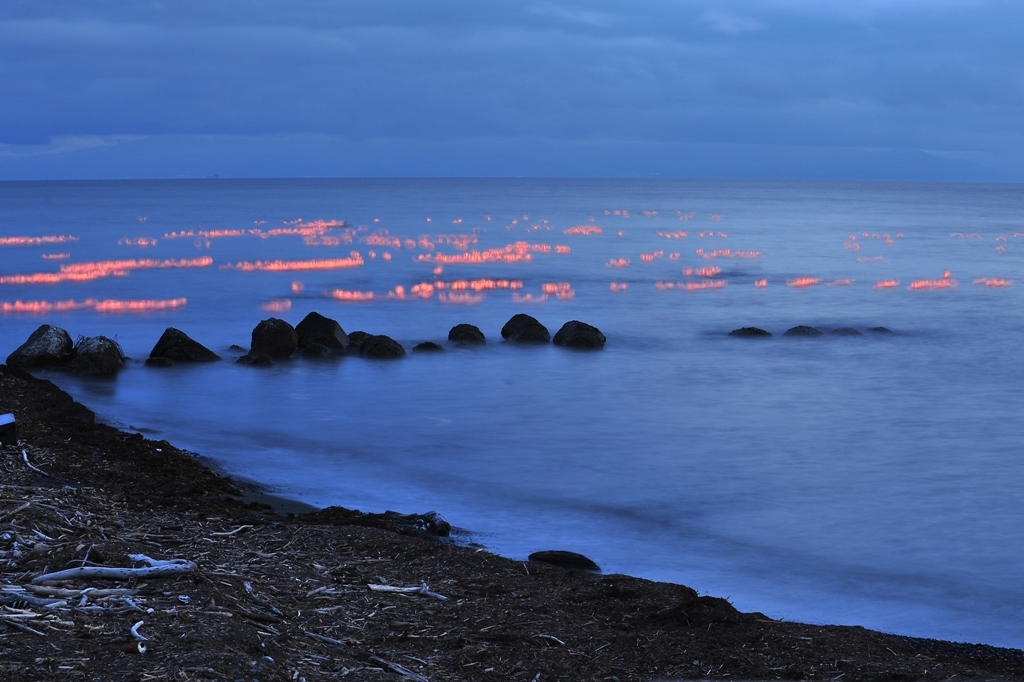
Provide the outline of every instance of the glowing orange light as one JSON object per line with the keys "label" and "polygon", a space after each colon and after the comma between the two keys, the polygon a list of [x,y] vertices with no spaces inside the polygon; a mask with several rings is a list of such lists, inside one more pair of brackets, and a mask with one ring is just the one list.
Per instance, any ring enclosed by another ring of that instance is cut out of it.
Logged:
{"label": "glowing orange light", "polygon": [[336,300],[347,302],[358,302],[372,300],[374,296],[373,292],[352,291],[336,289],[327,292],[328,296]]}
{"label": "glowing orange light", "polygon": [[78,241],[78,238],[70,235],[49,235],[47,236],[31,237],[21,236],[0,237],[0,247],[11,246],[35,246],[45,244],[64,243],[69,242]]}
{"label": "glowing orange light", "polygon": [[754,281],[754,285],[756,288],[765,289],[768,285],[768,280],[763,278]]}
{"label": "glowing orange light", "polygon": [[602,228],[595,225],[591,225],[587,226],[575,226],[564,229],[562,234],[571,235],[579,235],[588,236],[602,233]]}
{"label": "glowing orange light", "polygon": [[300,281],[293,281],[291,284],[291,291],[294,293],[298,293],[304,291],[304,284]]}
{"label": "glowing orange light", "polygon": [[761,251],[743,251],[728,249],[717,249],[707,252],[699,248],[695,250],[697,255],[707,260],[718,258],[729,258],[752,259],[763,257]]}
{"label": "glowing orange light", "polygon": [[72,300],[51,302],[47,301],[23,301],[5,302],[0,305],[0,311],[6,314],[13,313],[21,313],[38,314],[91,309],[103,313],[137,313],[173,309],[186,305],[187,299],[183,298],[164,300],[98,300],[90,298],[80,302]]}
{"label": "glowing orange light", "polygon": [[570,253],[571,251],[570,247],[566,245],[556,245],[555,249],[555,253],[561,255],[565,255]]}
{"label": "glowing orange light", "polygon": [[721,272],[721,268],[717,266],[710,266],[712,267],[698,268],[697,269],[691,268],[686,268],[682,270],[682,275],[689,277],[693,276],[710,278],[718,276]]}
{"label": "glowing orange light", "polygon": [[70,257],[70,253],[54,253],[50,254],[41,254],[42,259],[47,260],[64,260]]}
{"label": "glowing orange light", "polygon": [[630,262],[628,259],[618,258],[620,259],[616,259],[612,258],[606,263],[606,267],[615,268],[623,268],[629,266]]}
{"label": "glowing orange light", "polygon": [[118,240],[117,244],[123,246],[134,246],[145,247],[156,246],[158,242],[156,238],[148,238],[144,237],[134,238],[125,237]]}
{"label": "glowing orange light", "polygon": [[628,289],[628,283],[623,283],[611,282],[609,288],[611,292],[615,293],[625,291]]}
{"label": "glowing orange light", "polygon": [[886,289],[890,289],[898,287],[901,281],[897,280],[890,279],[876,282],[873,286],[873,289],[879,290]]}
{"label": "glowing orange light", "polygon": [[620,231],[617,232],[617,237],[619,237],[621,238],[625,236],[625,232],[620,230]]}
{"label": "glowing orange light", "polygon": [[688,237],[688,232],[683,231],[667,232],[662,231],[658,231],[657,234],[659,236],[668,239],[679,239]]}
{"label": "glowing orange light", "polygon": [[912,281],[908,288],[913,291],[926,290],[931,290],[950,289],[957,288],[958,284],[957,280],[951,278],[949,271],[945,271],[942,279],[930,280],[920,280]]}
{"label": "glowing orange light", "polygon": [[470,305],[480,303],[485,299],[485,294],[480,293],[476,294],[466,292],[464,293],[441,293],[437,296],[440,303]]}
{"label": "glowing orange light", "polygon": [[278,300],[273,300],[260,305],[261,309],[268,312],[285,312],[291,309],[292,303],[290,299],[280,299]]}
{"label": "glowing orange light", "polygon": [[382,259],[386,261],[391,261],[392,257],[390,252],[384,252],[382,255]]}
{"label": "glowing orange light", "polygon": [[799,288],[804,288],[817,285],[821,283],[821,279],[814,277],[801,277],[787,280],[786,285],[790,287]]}
{"label": "glowing orange light", "polygon": [[212,258],[204,257],[195,259],[165,260],[156,260],[150,259],[89,262],[61,265],[59,273],[36,273],[28,275],[12,275],[0,277],[0,284],[52,284],[71,281],[76,282],[87,281],[110,276],[126,276],[130,270],[153,268],[173,268],[206,267],[212,264]]}
{"label": "glowing orange light", "polygon": [[568,300],[573,299],[576,294],[569,283],[562,282],[560,283],[542,283],[542,293],[555,296],[558,300]]}
{"label": "glowing orange light", "polygon": [[384,246],[396,249],[400,249],[402,246],[402,240],[396,237],[391,237],[385,234],[375,234],[363,238],[359,241],[369,246]]}
{"label": "glowing orange light", "polygon": [[246,272],[261,271],[267,271],[272,272],[285,271],[327,270],[353,268],[364,265],[364,260],[358,252],[352,252],[349,258],[299,261],[258,261],[252,262],[244,261],[233,264],[226,264],[221,266],[222,269],[232,269]]}
{"label": "glowing orange light", "polygon": [[445,268],[441,265],[437,265],[439,266],[433,267],[432,274],[436,275],[434,276],[439,276],[443,273],[444,269]]}
{"label": "glowing orange light", "polygon": [[1013,280],[997,278],[978,278],[973,281],[973,285],[995,288],[1003,288],[1012,286]]}

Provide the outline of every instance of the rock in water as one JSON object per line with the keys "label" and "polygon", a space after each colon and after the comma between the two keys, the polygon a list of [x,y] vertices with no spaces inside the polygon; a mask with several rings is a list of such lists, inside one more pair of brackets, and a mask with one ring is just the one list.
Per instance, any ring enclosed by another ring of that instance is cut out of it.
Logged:
{"label": "rock in water", "polygon": [[448,335],[448,341],[462,345],[470,345],[485,344],[486,340],[485,336],[479,328],[470,324],[462,323],[451,328]]}
{"label": "rock in water", "polygon": [[339,351],[343,351],[349,346],[349,338],[339,323],[316,312],[310,312],[295,328],[298,335],[298,346],[303,349],[314,343],[318,343],[328,348]]}
{"label": "rock in water", "polygon": [[804,325],[800,325],[788,329],[784,334],[784,336],[795,336],[814,337],[823,335],[821,331],[812,327]]}
{"label": "rock in water", "polygon": [[834,335],[847,336],[863,336],[862,332],[854,328],[848,327],[842,327],[831,330],[829,333]]}
{"label": "rock in water", "polygon": [[756,327],[744,327],[730,331],[729,336],[744,338],[765,338],[774,336],[770,332]]}
{"label": "rock in water", "polygon": [[606,338],[602,332],[594,326],[575,320],[564,323],[552,340],[555,345],[581,349],[599,349],[604,347]]}
{"label": "rock in water", "polygon": [[545,563],[567,569],[581,570],[597,572],[600,572],[600,568],[597,564],[587,557],[581,554],[560,550],[553,550],[549,551],[541,551],[530,554],[528,560]]}
{"label": "rock in water", "polygon": [[282,358],[291,356],[298,347],[298,335],[295,329],[286,321],[276,318],[270,318],[260,322],[254,329],[252,333],[250,355],[257,356],[263,355],[272,358]]}
{"label": "rock in water", "polygon": [[74,346],[74,358],[64,366],[68,372],[98,376],[109,376],[113,375],[126,364],[126,358],[118,343],[104,336],[95,337],[80,337]]}
{"label": "rock in water", "polygon": [[503,327],[501,331],[502,337],[508,341],[519,343],[546,343],[550,341],[550,333],[539,321],[527,314],[520,313],[513,316]]}
{"label": "rock in water", "polygon": [[403,357],[407,354],[404,349],[398,342],[385,335],[369,335],[361,343],[359,352],[361,357],[380,359],[393,359]]}
{"label": "rock in water", "polygon": [[[149,359],[164,358],[173,362],[207,362],[221,359],[217,354],[192,339],[183,332],[177,329],[168,327],[155,345],[150,354]],[[147,364],[157,364],[150,363],[147,359]]]}
{"label": "rock in water", "polygon": [[359,354],[362,343],[371,336],[371,335],[364,331],[359,330],[348,333],[348,340],[349,344],[347,349],[350,354]]}
{"label": "rock in water", "polygon": [[334,358],[339,356],[340,351],[336,349],[327,347],[327,346],[318,342],[313,342],[303,348],[301,354],[304,359],[320,360]]}
{"label": "rock in water", "polygon": [[50,325],[42,325],[31,334],[25,342],[7,357],[6,364],[13,367],[39,368],[56,366],[64,364],[72,358],[74,351],[74,344],[68,332],[61,328]]}
{"label": "rock in water", "polygon": [[413,352],[433,352],[444,351],[444,349],[441,345],[434,342],[425,341],[418,344],[413,348]]}

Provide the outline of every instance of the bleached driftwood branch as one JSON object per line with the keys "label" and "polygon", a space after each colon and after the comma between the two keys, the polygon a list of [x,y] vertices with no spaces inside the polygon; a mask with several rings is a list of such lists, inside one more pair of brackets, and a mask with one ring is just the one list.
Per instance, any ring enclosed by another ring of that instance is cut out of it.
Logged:
{"label": "bleached driftwood branch", "polygon": [[430,591],[426,583],[422,583],[420,587],[401,587],[378,584],[369,584],[368,587],[371,591],[410,594],[418,594],[436,599],[442,601],[449,600],[446,596]]}
{"label": "bleached driftwood branch", "polygon": [[147,566],[134,568],[126,568],[95,566],[77,567],[38,576],[31,581],[35,586],[46,583],[85,579],[118,579],[163,577],[186,574],[190,573],[196,569],[196,564],[191,561],[181,559],[163,560],[156,560],[141,554],[128,555],[131,560],[148,564]]}

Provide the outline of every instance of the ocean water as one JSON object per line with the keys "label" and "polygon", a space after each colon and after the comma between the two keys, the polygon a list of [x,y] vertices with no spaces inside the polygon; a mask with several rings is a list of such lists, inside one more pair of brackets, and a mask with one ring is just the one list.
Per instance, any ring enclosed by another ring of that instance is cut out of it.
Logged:
{"label": "ocean water", "polygon": [[[1024,647],[1024,439],[1020,425],[1024,403],[1024,278],[1024,185],[606,180],[207,180],[0,184],[0,353],[9,354],[41,323],[57,324],[73,334],[115,336],[132,360],[114,381],[43,373],[111,423],[189,448],[226,470],[312,504],[410,512],[436,509],[490,550],[519,559],[541,548],[581,551],[610,571],[681,583],[780,619],[861,625],[889,632]],[[444,343],[451,326],[465,321],[483,329],[488,345],[377,363],[352,357],[322,364],[295,359],[262,370],[234,364],[257,321],[274,315],[295,324],[312,310],[337,319],[346,330],[388,334],[410,349],[422,340]],[[530,312],[554,333],[568,319],[594,323],[609,339],[599,353],[503,344],[498,331],[514,312]],[[158,371],[141,364],[167,326],[179,328],[226,358],[220,363]],[[794,325],[858,329],[860,336],[784,337]],[[747,325],[775,333],[766,340],[737,339],[727,332]]]}

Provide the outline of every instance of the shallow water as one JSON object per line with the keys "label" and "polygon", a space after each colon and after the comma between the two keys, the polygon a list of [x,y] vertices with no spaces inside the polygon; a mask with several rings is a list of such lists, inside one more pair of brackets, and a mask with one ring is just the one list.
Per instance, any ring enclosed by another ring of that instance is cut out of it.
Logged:
{"label": "shallow water", "polygon": [[[44,321],[83,335],[115,335],[134,362],[113,382],[46,374],[107,420],[192,449],[229,471],[268,483],[284,494],[318,505],[340,504],[371,511],[436,509],[492,550],[514,557],[556,547],[586,553],[606,570],[683,583],[777,618],[862,625],[902,633],[1023,647],[1021,565],[1024,468],[1018,424],[1024,381],[1018,341],[1024,329],[1018,280],[1024,245],[1024,188],[1016,185],[651,181],[339,180],[0,184],[0,236],[74,235],[79,241],[33,246],[0,246],[0,276],[57,271],[61,264],[117,259],[213,259],[209,267],[129,269],[125,275],[56,284],[0,284],[0,301],[188,300],[178,308],[140,313],[60,312],[3,314],[2,351],[7,354]],[[451,325],[470,321],[488,336],[486,348],[410,356],[399,362],[284,362],[262,371],[230,363],[258,320],[273,315],[297,323],[311,309],[338,319],[345,329],[389,334],[408,348],[422,340],[444,341]],[[597,353],[502,345],[498,333],[505,319],[529,311],[554,331],[567,319],[587,320],[607,334],[607,348]],[[166,326],[176,326],[224,356],[227,362],[160,372],[140,364]],[[416,258],[465,252],[436,238],[441,234],[476,236],[476,251],[522,242],[551,247],[525,262],[436,265]],[[298,218],[348,221],[353,243],[323,244],[347,231],[332,227],[310,245],[298,235],[167,238],[180,231],[292,228]],[[521,289],[486,289],[470,304],[412,295],[413,285],[474,279],[522,281]],[[358,268],[249,273],[220,267],[242,261],[338,259],[360,252]],[[896,333],[790,338],[780,333],[795,325],[891,328]],[[730,338],[727,331],[752,324],[776,332],[768,341]],[[324,295],[333,289],[375,293],[371,301],[341,302]],[[382,229],[402,238],[399,249],[364,243]],[[720,267],[716,276],[683,275],[684,268]],[[600,226],[600,235],[565,234],[572,226]],[[433,251],[403,241],[433,234]],[[117,245],[140,237],[157,240],[154,246]],[[545,283],[572,298],[543,297]],[[802,277],[822,280],[804,288],[786,285]],[[70,255],[60,262],[40,258],[59,251]]]}

